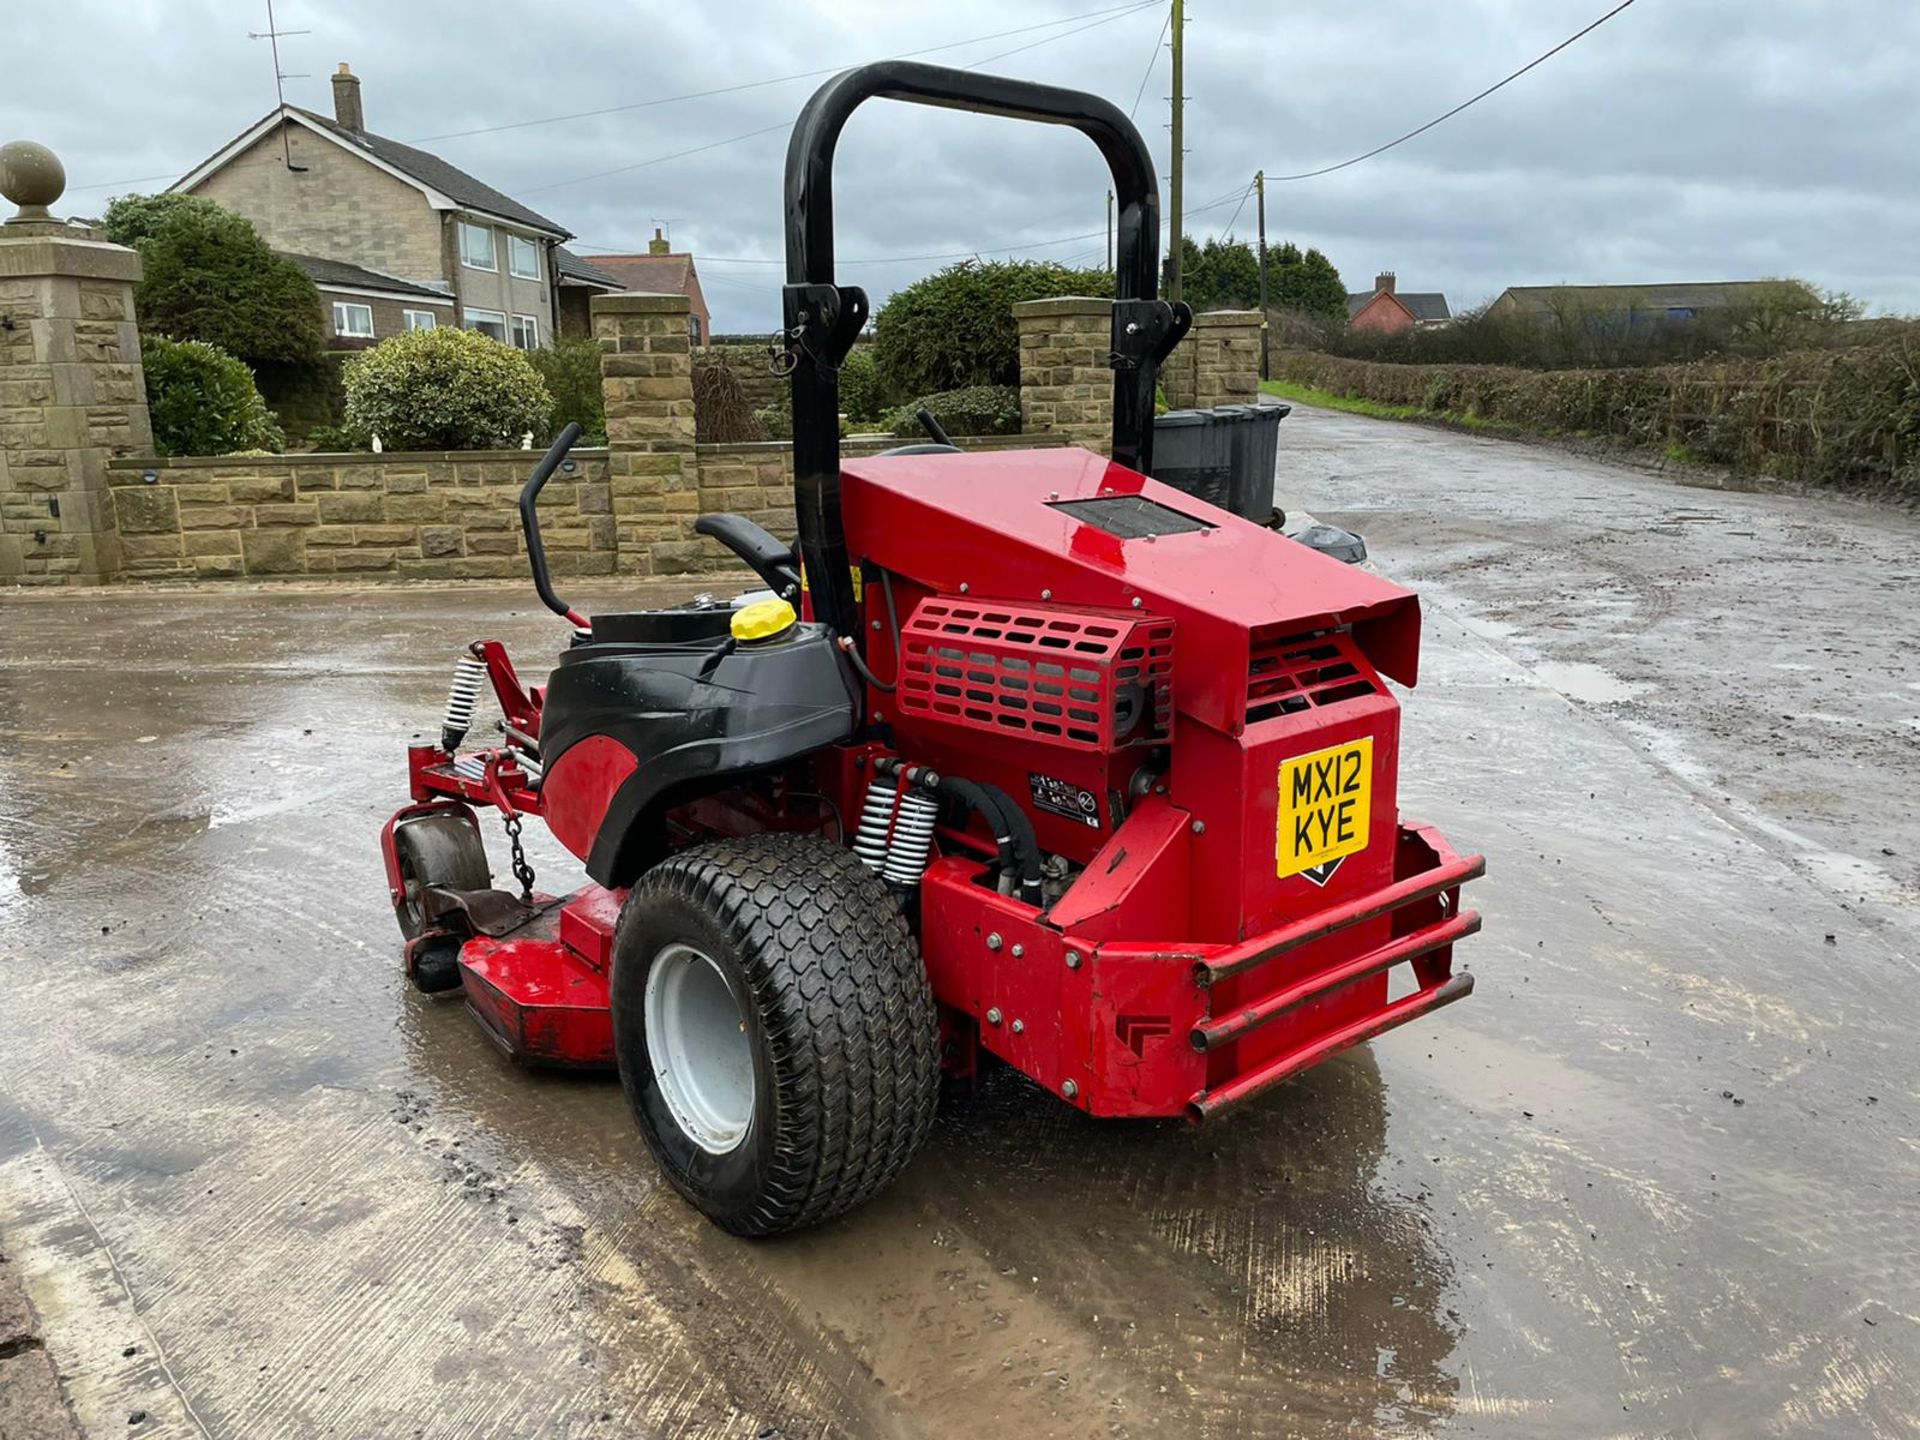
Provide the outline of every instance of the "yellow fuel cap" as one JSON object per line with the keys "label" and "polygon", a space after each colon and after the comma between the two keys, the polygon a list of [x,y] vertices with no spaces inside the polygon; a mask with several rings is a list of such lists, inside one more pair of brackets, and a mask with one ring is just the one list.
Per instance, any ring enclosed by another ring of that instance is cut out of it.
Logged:
{"label": "yellow fuel cap", "polygon": [[731,634],[736,641],[745,642],[767,641],[783,635],[797,623],[796,613],[792,605],[783,599],[774,598],[753,602],[734,611],[730,620]]}

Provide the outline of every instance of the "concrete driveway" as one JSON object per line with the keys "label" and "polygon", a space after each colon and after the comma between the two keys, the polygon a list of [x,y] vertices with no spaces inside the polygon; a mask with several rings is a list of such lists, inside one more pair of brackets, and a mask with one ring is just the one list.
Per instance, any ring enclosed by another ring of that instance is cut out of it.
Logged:
{"label": "concrete driveway", "polygon": [[[1282,430],[1282,502],[1365,531],[1380,569],[1423,590],[1428,625],[1422,686],[1407,699],[1402,805],[1490,857],[1473,999],[1334,1061],[1217,1126],[1095,1124],[1016,1082],[943,1119],[933,1144],[895,1191],[836,1225],[776,1243],[741,1244],[706,1226],[658,1181],[612,1083],[513,1072],[460,1011],[404,985],[374,841],[402,793],[405,736],[434,723],[458,644],[495,633],[536,673],[561,637],[525,588],[145,591],[0,600],[0,1240],[40,1312],[47,1349],[92,1433],[147,1436],[1245,1436],[1249,1435],[1910,1436],[1920,1424],[1920,1098],[1912,1016],[1920,997],[1920,522],[1845,500],[1722,493],[1528,447],[1299,409]],[[545,843],[534,851],[550,889],[570,873]]]}

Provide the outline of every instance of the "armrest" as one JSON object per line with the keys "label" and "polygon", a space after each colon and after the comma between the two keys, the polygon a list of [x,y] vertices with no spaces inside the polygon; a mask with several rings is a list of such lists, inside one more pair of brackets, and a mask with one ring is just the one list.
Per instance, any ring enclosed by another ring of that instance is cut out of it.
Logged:
{"label": "armrest", "polygon": [[716,539],[745,563],[778,595],[791,600],[799,592],[799,563],[792,546],[778,540],[757,523],[738,514],[709,514],[698,517],[694,526],[696,533]]}

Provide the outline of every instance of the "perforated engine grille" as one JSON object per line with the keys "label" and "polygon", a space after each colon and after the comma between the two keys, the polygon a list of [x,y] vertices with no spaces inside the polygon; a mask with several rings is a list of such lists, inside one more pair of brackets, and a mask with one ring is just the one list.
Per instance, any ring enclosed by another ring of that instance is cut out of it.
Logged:
{"label": "perforated engine grille", "polygon": [[1380,685],[1346,632],[1278,638],[1255,636],[1250,656],[1246,719],[1249,724],[1277,716],[1379,693]]}
{"label": "perforated engine grille", "polygon": [[1073,748],[1100,750],[1165,740],[1170,733],[1173,621],[1160,618],[1137,620],[1039,607],[1014,609],[930,599],[920,602],[903,628],[901,678],[896,704],[905,715],[922,715],[979,730],[1036,737]]}

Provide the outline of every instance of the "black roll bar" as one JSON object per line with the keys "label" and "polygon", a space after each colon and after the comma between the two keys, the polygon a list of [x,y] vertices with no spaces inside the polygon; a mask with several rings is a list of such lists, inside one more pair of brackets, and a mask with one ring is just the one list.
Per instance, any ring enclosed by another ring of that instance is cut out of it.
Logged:
{"label": "black roll bar", "polygon": [[1191,313],[1184,304],[1170,305],[1157,298],[1160,235],[1158,190],[1150,153],[1130,119],[1108,100],[1083,92],[914,62],[884,61],[843,72],[822,85],[805,105],[791,134],[785,168],[786,285],[783,294],[785,339],[792,380],[796,519],[816,612],[835,632],[861,643],[842,520],[838,414],[838,369],[866,321],[869,303],[863,289],[834,282],[833,159],[839,135],[855,109],[869,99],[882,98],[1076,128],[1094,141],[1112,172],[1117,207],[1116,282],[1110,362],[1115,370],[1113,460],[1143,472],[1151,466],[1155,385],[1159,366],[1191,325]]}

